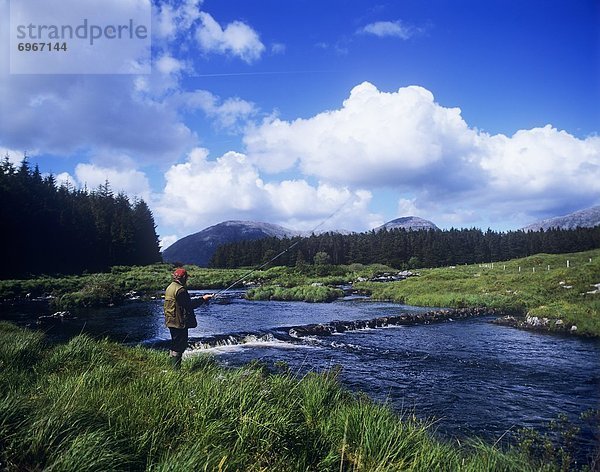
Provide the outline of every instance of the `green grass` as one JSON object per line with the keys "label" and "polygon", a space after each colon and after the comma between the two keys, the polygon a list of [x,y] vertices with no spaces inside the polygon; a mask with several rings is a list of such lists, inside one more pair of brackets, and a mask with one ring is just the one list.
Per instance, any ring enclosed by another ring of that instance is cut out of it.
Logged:
{"label": "green grass", "polygon": [[271,285],[249,290],[246,294],[246,298],[250,300],[274,300],[316,302],[330,302],[344,295],[343,291],[339,289],[323,286],[302,285],[290,288],[286,288],[277,286]]}
{"label": "green grass", "polygon": [[[378,283],[358,282],[353,287],[369,292],[375,300],[385,300],[419,306],[446,307],[488,307],[562,321],[564,325],[577,326],[577,334],[600,336],[600,293],[588,294],[593,289],[592,285],[600,283],[600,249],[580,253],[555,255],[541,254],[511,261],[419,270],[420,276],[397,282]],[[24,297],[27,293],[35,296],[45,294],[53,295],[55,309],[74,309],[80,307],[109,305],[120,302],[128,291],[134,290],[149,295],[156,295],[164,290],[170,281],[171,266],[167,263],[142,267],[113,267],[110,273],[53,278],[44,277],[28,280],[0,280],[0,299]],[[334,285],[353,282],[361,278],[369,278],[381,272],[395,272],[391,268],[377,264],[369,266],[353,264],[346,266],[306,266],[302,268],[275,267],[254,272],[245,281],[258,285],[247,293],[250,300],[299,300],[315,302],[331,301],[342,294]],[[187,286],[192,289],[208,288],[216,290],[227,287],[249,273],[249,269],[209,269],[187,266],[191,276]],[[571,267],[565,267],[568,259]]]}
{"label": "green grass", "polygon": [[268,373],[259,363],[234,370],[221,368],[210,357],[200,356],[186,359],[180,372],[169,370],[166,353],[140,348],[128,348],[106,341],[96,341],[81,335],[62,345],[48,346],[39,333],[22,330],[7,323],[0,324],[0,461],[5,470],[87,470],[174,471],[197,470],[252,471],[391,471],[395,470],[502,471],[559,470],[559,465],[546,457],[543,464],[516,449],[504,450],[474,439],[461,445],[441,442],[433,437],[430,424],[421,422],[411,414],[400,414],[361,395],[354,395],[339,387],[336,371],[309,374],[298,380],[287,370],[277,374]]}
{"label": "green grass", "polygon": [[[525,258],[491,264],[480,264],[443,268],[419,270],[420,277],[414,277],[400,282],[384,283],[357,283],[354,287],[369,291],[373,298],[420,306],[469,307],[477,306],[497,308],[508,311],[515,311],[556,320],[561,319],[567,325],[576,325],[578,334],[600,336],[600,293],[590,294],[593,284],[600,283],[600,249],[578,253],[554,255],[540,254]],[[568,259],[571,267],[565,267]]]}
{"label": "green grass", "polygon": [[[52,296],[54,308],[63,310],[82,307],[101,306],[118,303],[125,298],[126,292],[135,291],[147,295],[155,295],[164,290],[171,280],[172,265],[168,264],[155,264],[150,266],[136,267],[114,266],[110,273],[52,277],[46,276],[23,280],[0,280],[0,300],[15,299],[48,295]],[[346,283],[361,277],[370,277],[380,271],[394,271],[390,268],[380,265],[364,266],[360,264],[353,264],[349,266],[328,266],[323,268],[308,266],[302,269],[283,267],[274,267],[253,272],[243,282],[264,286],[275,285],[285,288],[295,288],[301,286],[309,286],[315,282],[331,285]],[[235,269],[212,269],[202,268],[192,265],[185,265],[189,272],[188,289],[224,289],[248,274],[252,270],[247,268]],[[330,300],[330,294],[323,298],[323,290],[319,289],[309,294],[307,290],[297,291],[299,301],[305,298],[315,301]],[[242,288],[244,283],[239,283],[234,288]]]}

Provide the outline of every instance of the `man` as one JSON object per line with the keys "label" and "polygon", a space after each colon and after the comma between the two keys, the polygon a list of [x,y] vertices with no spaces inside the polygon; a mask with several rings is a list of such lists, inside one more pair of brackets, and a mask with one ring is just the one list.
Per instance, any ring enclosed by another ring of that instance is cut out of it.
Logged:
{"label": "man", "polygon": [[194,309],[199,306],[208,302],[213,296],[212,294],[206,294],[199,299],[192,300],[187,290],[186,285],[188,278],[188,274],[186,270],[180,267],[175,269],[172,275],[173,280],[167,288],[165,293],[164,308],[165,322],[170,331],[172,342],[170,354],[170,361],[174,369],[178,370],[180,367],[183,353],[187,347],[188,341],[188,329],[193,328],[197,326],[197,321],[194,313]]}

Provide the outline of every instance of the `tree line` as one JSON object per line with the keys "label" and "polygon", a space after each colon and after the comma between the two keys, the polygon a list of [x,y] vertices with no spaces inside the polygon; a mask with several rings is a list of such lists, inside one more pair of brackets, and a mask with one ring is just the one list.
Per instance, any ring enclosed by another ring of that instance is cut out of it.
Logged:
{"label": "tree line", "polygon": [[442,266],[500,261],[541,253],[560,253],[584,251],[600,247],[600,225],[593,228],[579,228],[571,230],[553,229],[542,231],[521,231],[496,232],[489,229],[485,232],[479,229],[419,230],[394,229],[350,234],[328,233],[302,238],[283,239],[271,238],[233,243],[220,246],[211,259],[210,266],[217,268],[249,267],[264,263],[296,243],[294,247],[277,259],[276,265],[297,266],[316,263],[349,264],[355,263],[368,264],[380,263],[399,269]]}
{"label": "tree line", "polygon": [[32,170],[26,157],[17,168],[6,156],[0,165],[0,220],[2,224],[2,263],[0,267],[0,278],[22,278],[30,275],[49,274],[72,274],[103,271],[114,265],[143,265],[161,261],[159,244],[152,213],[146,203],[138,198],[131,203],[125,193],[114,194],[108,182],[94,190],[78,189],[68,185],[58,185],[53,175],[42,176],[37,165]]}

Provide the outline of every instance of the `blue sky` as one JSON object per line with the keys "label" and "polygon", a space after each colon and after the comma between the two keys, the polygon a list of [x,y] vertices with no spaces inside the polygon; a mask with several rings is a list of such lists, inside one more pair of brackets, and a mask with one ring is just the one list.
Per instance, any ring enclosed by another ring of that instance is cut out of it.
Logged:
{"label": "blue sky", "polygon": [[[303,230],[311,229],[338,208],[324,229],[367,230],[396,217],[414,215],[433,220],[439,227],[474,227],[513,230],[540,218],[560,215],[600,203],[600,4],[596,1],[400,1],[378,2],[351,0],[213,0],[157,1],[152,4],[152,74],[93,75],[9,74],[8,0],[0,0],[3,51],[0,57],[0,150],[17,162],[25,149],[34,163],[77,186],[96,187],[108,178],[114,189],[145,198],[152,209],[165,246],[186,235],[228,219],[260,220]],[[148,0],[124,0],[119,3],[144,3]]]}

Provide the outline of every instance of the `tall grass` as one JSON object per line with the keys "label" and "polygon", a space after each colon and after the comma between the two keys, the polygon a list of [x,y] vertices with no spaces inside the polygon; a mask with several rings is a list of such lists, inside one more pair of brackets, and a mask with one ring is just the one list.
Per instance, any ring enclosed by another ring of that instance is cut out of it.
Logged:
{"label": "tall grass", "polygon": [[63,346],[46,346],[39,335],[2,323],[0,327],[0,358],[2,365],[0,412],[0,462],[5,470],[96,470],[167,471],[200,470],[249,471],[303,471],[466,470],[470,471],[511,470],[556,470],[552,463],[542,466],[516,450],[506,451],[477,441],[465,446],[452,445],[435,440],[429,425],[408,414],[395,414],[388,406],[375,403],[362,395],[353,395],[339,386],[336,371],[309,374],[300,380],[288,371],[274,375],[258,364],[235,369],[223,369],[206,356],[185,359],[182,371],[176,372],[167,368],[167,354],[140,348],[129,348],[79,335]]}
{"label": "tall grass", "polygon": [[318,302],[330,302],[342,296],[343,292],[342,290],[324,286],[303,285],[290,288],[286,288],[272,285],[248,290],[245,297],[250,300],[272,300],[295,301],[301,301],[317,303]]}

